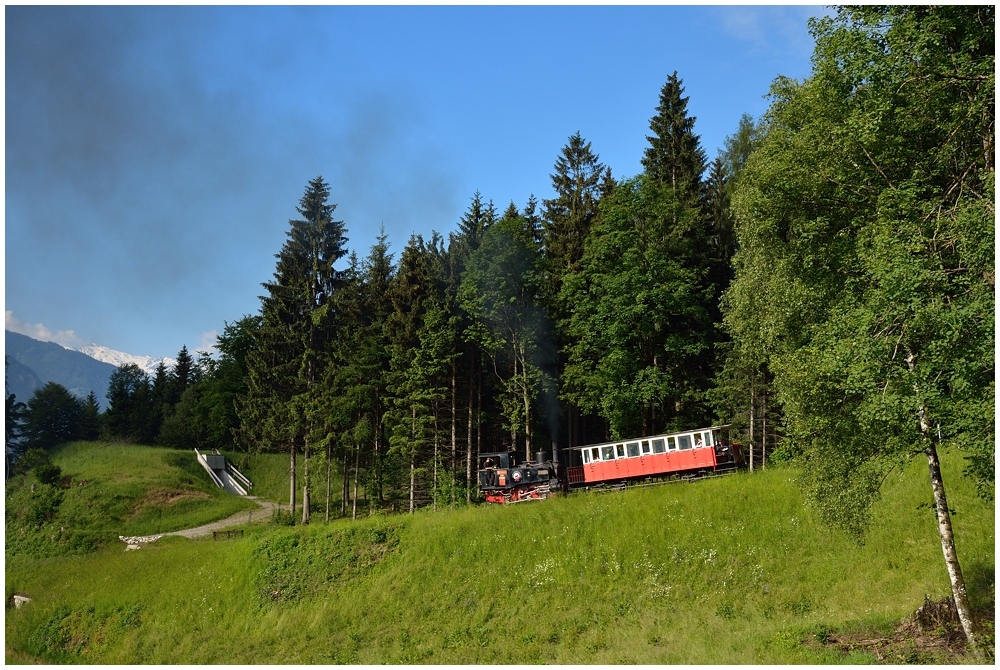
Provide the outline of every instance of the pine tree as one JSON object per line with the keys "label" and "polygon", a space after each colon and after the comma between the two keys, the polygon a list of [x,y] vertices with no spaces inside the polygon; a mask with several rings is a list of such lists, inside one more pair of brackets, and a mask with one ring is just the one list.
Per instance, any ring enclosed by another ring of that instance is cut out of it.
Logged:
{"label": "pine tree", "polygon": [[187,349],[186,345],[182,345],[182,349],[177,354],[176,362],[171,371],[169,381],[169,389],[167,397],[167,403],[171,406],[176,405],[180,400],[181,396],[191,380],[191,376],[193,372],[194,362],[190,354]]}
{"label": "pine tree", "polygon": [[100,405],[95,392],[91,391],[88,395],[83,404],[79,433],[80,439],[89,440],[94,440],[99,437],[101,430],[101,422]]}
{"label": "pine tree", "polygon": [[550,279],[550,295],[557,295],[562,276],[566,273],[574,270],[583,254],[584,241],[597,215],[597,208],[607,177],[606,167],[599,162],[599,156],[592,151],[590,142],[586,142],[578,132],[569,138],[554,166],[555,173],[550,176],[557,197],[543,201],[544,245]]}
{"label": "pine tree", "polygon": [[[458,300],[459,287],[470,257],[479,247],[486,232],[496,221],[496,214],[491,200],[486,206],[482,204],[481,194],[477,190],[468,210],[459,221],[459,232],[451,234],[449,239],[446,296],[456,341],[456,346],[461,348],[460,359],[455,361],[456,368],[460,366],[464,372],[461,376],[456,369],[452,371],[452,403],[454,414],[458,414],[459,375],[465,386],[463,397],[465,401],[465,479],[466,501],[471,502],[473,484],[473,465],[478,447],[476,443],[481,422],[482,408],[476,406],[476,389],[481,387],[482,373],[482,353],[474,340],[464,336],[471,324],[470,317],[461,307]],[[452,415],[452,421],[457,442],[457,416]],[[459,343],[459,334],[463,334]]]}
{"label": "pine tree", "polygon": [[[25,404],[17,400],[15,394],[10,393],[5,373],[5,473],[8,478],[10,476],[12,463],[18,459],[23,452],[24,448],[22,437],[22,426],[25,408]],[[9,364],[8,359],[5,355],[5,370]]]}
{"label": "pine tree", "polygon": [[705,170],[706,158],[698,136],[694,134],[695,117],[688,117],[687,108],[688,98],[683,96],[684,88],[675,71],[661,89],[657,113],[650,121],[651,136],[647,136],[650,146],[646,148],[642,161],[645,173],[658,183],[672,188],[680,201],[691,206],[697,204],[701,196],[701,179]]}
{"label": "pine tree", "polygon": [[151,428],[158,426],[154,420],[153,401],[149,375],[135,364],[126,364],[118,367],[110,376],[107,396],[109,403],[105,415],[107,428],[110,435],[122,439],[135,441],[145,444],[151,444],[156,434]]}
{"label": "pine tree", "polygon": [[440,237],[436,234],[428,245],[420,235],[413,235],[400,258],[399,267],[391,290],[393,310],[386,324],[392,357],[390,363],[392,406],[386,420],[391,424],[390,453],[395,457],[396,489],[401,491],[404,479],[408,479],[409,511],[415,510],[417,478],[425,473],[428,445],[435,443],[436,436],[430,427],[436,426],[437,409],[447,390],[446,372],[450,364],[447,343],[447,318],[443,298],[445,277],[440,259]]}
{"label": "pine tree", "polygon": [[[345,224],[332,218],[336,205],[328,202],[330,189],[320,176],[309,182],[297,209],[302,218],[289,221],[287,240],[278,254],[274,280],[263,284],[268,294],[262,297],[262,321],[254,351],[249,358],[248,393],[242,404],[241,420],[244,425],[244,435],[262,445],[278,439],[288,447],[290,458],[290,500],[293,510],[295,506],[295,461],[298,447],[304,448],[307,465],[314,418],[324,410],[316,404],[317,380],[323,377],[323,368],[330,362],[325,347],[334,315],[331,309],[331,299],[342,284],[341,274],[333,267],[346,253]],[[304,469],[303,504],[303,522],[309,519],[309,472]]]}
{"label": "pine tree", "polygon": [[50,381],[36,391],[28,402],[23,419],[23,433],[28,447],[48,450],[62,443],[80,438],[82,417],[85,403],[72,395],[63,385]]}
{"label": "pine tree", "polygon": [[536,301],[540,290],[540,257],[530,227],[512,203],[500,221],[486,232],[482,245],[470,258],[459,292],[460,304],[473,320],[468,332],[490,358],[504,390],[501,404],[512,439],[512,447],[517,448],[517,435],[524,435],[525,456],[530,458],[534,431],[534,406],[543,376],[538,355],[543,343],[549,341],[553,335],[544,308]]}

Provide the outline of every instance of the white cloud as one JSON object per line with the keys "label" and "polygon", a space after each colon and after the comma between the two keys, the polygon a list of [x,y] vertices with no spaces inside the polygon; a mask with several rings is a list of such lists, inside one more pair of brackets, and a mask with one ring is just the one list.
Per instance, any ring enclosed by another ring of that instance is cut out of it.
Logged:
{"label": "white cloud", "polygon": [[783,54],[790,50],[808,53],[812,50],[813,42],[806,28],[807,19],[812,16],[820,16],[830,14],[829,8],[815,6],[728,6],[714,8],[713,13],[718,18],[721,29],[733,38],[750,43],[755,51],[773,54]]}
{"label": "white cloud", "polygon": [[202,333],[200,337],[200,344],[195,348],[195,352],[203,352],[213,356],[218,353],[217,347],[218,331],[213,329]]}
{"label": "white cloud", "polygon": [[78,348],[86,343],[76,336],[73,330],[52,331],[42,324],[31,324],[22,322],[14,316],[12,310],[5,310],[5,329],[17,333],[42,341],[53,342],[69,348]]}

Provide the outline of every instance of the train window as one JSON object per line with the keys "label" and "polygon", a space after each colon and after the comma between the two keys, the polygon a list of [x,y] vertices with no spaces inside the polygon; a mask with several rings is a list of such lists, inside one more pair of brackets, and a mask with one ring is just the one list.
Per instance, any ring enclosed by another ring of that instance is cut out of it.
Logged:
{"label": "train window", "polygon": [[626,445],[628,457],[639,457],[639,442],[631,442]]}
{"label": "train window", "polygon": [[582,457],[582,461],[584,465],[588,464],[590,461],[590,455],[588,451],[586,450],[582,450],[581,453]]}
{"label": "train window", "polygon": [[609,461],[615,458],[614,450],[614,446],[606,446],[602,448],[602,460]]}
{"label": "train window", "polygon": [[713,435],[711,431],[705,431],[703,434],[705,446],[714,446],[715,443],[713,439]]}
{"label": "train window", "polygon": [[668,447],[668,451],[673,451],[677,449],[677,446],[676,441],[674,437],[668,437],[667,440]]}
{"label": "train window", "polygon": [[691,435],[682,435],[677,437],[678,443],[678,448],[682,450],[691,449]]}
{"label": "train window", "polygon": [[664,441],[661,437],[660,439],[654,439],[652,442],[653,452],[657,454],[664,453],[665,449],[664,445]]}
{"label": "train window", "polygon": [[643,455],[647,455],[651,454],[651,450],[650,443],[648,440],[642,442],[642,453]]}
{"label": "train window", "polygon": [[593,462],[600,461],[600,451],[598,447],[591,447],[591,461]]}
{"label": "train window", "polygon": [[615,450],[617,458],[626,458],[625,446],[623,444],[615,445]]}

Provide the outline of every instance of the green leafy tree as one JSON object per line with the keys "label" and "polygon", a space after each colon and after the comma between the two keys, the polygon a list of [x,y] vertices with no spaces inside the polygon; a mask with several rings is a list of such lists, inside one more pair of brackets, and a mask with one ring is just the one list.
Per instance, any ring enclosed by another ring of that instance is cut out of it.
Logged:
{"label": "green leafy tree", "polygon": [[957,610],[972,649],[979,648],[979,629],[972,614],[958,557],[938,457],[939,449],[966,448],[975,456],[972,472],[992,492],[994,429],[994,125],[995,113],[994,10],[993,6],[840,8],[835,16],[810,23],[817,41],[812,76],[801,84],[780,78],[772,88],[773,103],[765,119],[766,133],[741,174],[734,199],[740,247],[727,318],[735,341],[769,366],[784,413],[789,440],[802,452],[809,495],[826,518],[860,536],[888,471],[915,456],[927,458],[941,544]]}
{"label": "green leafy tree", "polygon": [[677,200],[674,191],[643,175],[620,184],[601,204],[602,217],[590,232],[580,270],[567,276],[562,301],[576,306],[567,324],[572,341],[564,377],[567,398],[587,411],[603,416],[616,436],[634,435],[704,423],[707,412],[703,397],[710,381],[697,364],[711,347],[712,320],[706,306],[711,296],[705,280],[706,269],[696,261],[701,249],[699,212]]}
{"label": "green leafy tree", "polygon": [[[724,339],[717,344],[722,362],[716,373],[716,384],[708,393],[720,419],[734,425],[734,430],[742,433],[751,470],[763,465],[766,459],[775,457],[776,436],[782,424],[780,408],[773,400],[772,375],[758,348],[748,346],[745,338],[734,341]],[[761,140],[761,130],[750,115],[743,114],[734,133],[725,139],[723,148],[711,166],[705,189],[707,217],[710,225],[711,243],[715,258],[711,266],[712,282],[716,287],[717,301],[722,312],[726,311],[726,292],[734,276],[733,259],[738,248],[731,200],[742,171],[752,153]],[[784,453],[789,454],[786,443]]]}
{"label": "green leafy tree", "polygon": [[531,224],[511,205],[499,222],[487,230],[482,244],[469,258],[458,297],[463,309],[474,319],[468,334],[490,357],[504,392],[501,404],[508,428],[512,435],[512,446],[517,447],[517,434],[523,435],[525,455],[530,458],[534,431],[534,406],[544,374],[538,364],[542,343],[552,338],[551,326],[544,308],[537,300],[541,290],[540,255],[536,246]]}

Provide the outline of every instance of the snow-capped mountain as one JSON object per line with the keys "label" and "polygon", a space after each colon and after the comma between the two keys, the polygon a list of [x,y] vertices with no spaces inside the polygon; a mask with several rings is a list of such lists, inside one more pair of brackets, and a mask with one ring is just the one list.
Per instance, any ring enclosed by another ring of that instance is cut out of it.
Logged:
{"label": "snow-capped mountain", "polygon": [[158,366],[162,361],[168,370],[176,365],[176,359],[165,357],[159,357],[139,356],[113,350],[100,345],[93,344],[75,348],[66,347],[67,349],[85,354],[95,359],[118,367],[127,364],[135,364],[152,376],[155,375]]}

